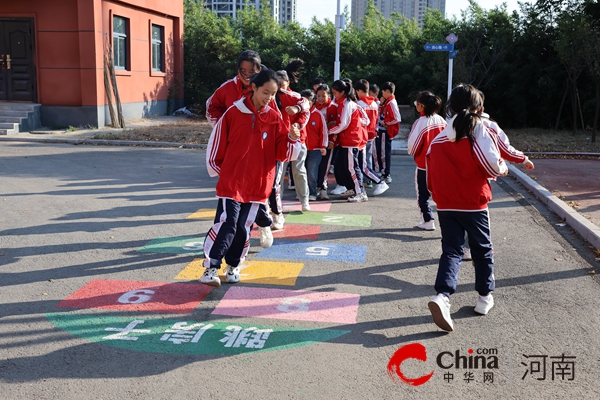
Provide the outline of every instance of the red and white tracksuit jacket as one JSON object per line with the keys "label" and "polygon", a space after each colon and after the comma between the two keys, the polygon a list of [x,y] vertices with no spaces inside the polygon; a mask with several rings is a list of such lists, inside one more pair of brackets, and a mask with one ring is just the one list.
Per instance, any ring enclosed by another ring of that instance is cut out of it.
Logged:
{"label": "red and white tracksuit jacket", "polygon": [[307,150],[312,150],[327,149],[328,141],[328,132],[324,116],[322,114],[316,107],[313,107],[311,111],[309,120],[306,126],[307,135],[306,144]]}
{"label": "red and white tracksuit jacket", "polygon": [[337,124],[329,129],[329,135],[338,135],[339,146],[347,148],[356,148],[361,149],[365,147],[368,135],[366,129],[369,124],[369,118],[363,109],[356,103],[344,97],[339,102],[337,106]]}
{"label": "red and white tracksuit jacket", "polygon": [[377,124],[379,120],[379,106],[377,103],[375,98],[370,96],[365,96],[358,100],[357,104],[364,110],[368,117],[370,121],[369,125],[367,126],[368,140],[373,140],[377,135]]}
{"label": "red and white tracksuit jacket", "polygon": [[433,139],[446,127],[447,123],[442,117],[437,114],[434,114],[428,117],[421,113],[421,117],[413,124],[410,134],[409,133],[407,146],[409,155],[413,155],[418,169],[425,170],[426,168],[426,154]]}
{"label": "red and white tracksuit jacket", "polygon": [[[310,116],[310,106],[307,99],[303,97],[298,93],[291,90],[286,90],[280,89],[277,94],[280,104],[281,109],[279,110],[286,126],[289,132],[292,124],[297,123],[301,131],[301,142],[304,143],[306,138],[306,132],[305,128]],[[301,111],[291,116],[284,110],[289,106],[299,106]],[[270,104],[272,108],[278,109],[275,100]]]}
{"label": "red and white tracksuit jacket", "polygon": [[452,125],[456,117],[455,116],[446,127],[432,142],[426,156],[427,185],[439,211],[478,211],[487,209],[487,204],[492,198],[491,186],[488,180],[507,173],[507,165],[501,157],[497,142],[494,136],[483,123],[476,124],[473,134],[473,142],[466,136],[456,142],[456,133]]}
{"label": "red and white tracksuit jacket", "polygon": [[498,125],[495,121],[491,120],[487,113],[482,113],[481,117],[484,124],[489,129],[491,133],[495,135],[497,139],[498,145],[502,158],[509,162],[518,163],[523,163],[528,160],[528,157],[521,152],[510,145],[510,141],[505,133]]}
{"label": "red and white tracksuit jacket", "polygon": [[387,134],[390,139],[393,139],[399,133],[400,127],[401,117],[395,96],[393,94],[380,105],[380,113],[383,117],[383,127],[380,127],[384,130],[387,130]]}
{"label": "red and white tracksuit jacket", "polygon": [[326,122],[327,120],[327,110],[330,105],[332,102],[333,101],[329,100],[325,103],[321,104],[317,102],[315,103],[315,107],[320,111],[325,118]]}
{"label": "red and white tracksuit jacket", "polygon": [[240,99],[249,92],[252,90],[250,86],[244,88],[240,79],[237,75],[232,79],[228,80],[221,85],[206,102],[206,117],[213,128],[217,122],[229,107],[236,101]]}
{"label": "red and white tracksuit jacket", "polygon": [[211,177],[220,176],[216,188],[217,198],[228,198],[243,203],[265,203],[272,190],[277,161],[283,162],[296,159],[301,149],[301,142],[290,139],[288,135],[289,131],[286,127],[279,113],[268,105],[257,111],[252,102],[250,93],[231,106],[213,128],[207,149],[206,160],[208,172]]}

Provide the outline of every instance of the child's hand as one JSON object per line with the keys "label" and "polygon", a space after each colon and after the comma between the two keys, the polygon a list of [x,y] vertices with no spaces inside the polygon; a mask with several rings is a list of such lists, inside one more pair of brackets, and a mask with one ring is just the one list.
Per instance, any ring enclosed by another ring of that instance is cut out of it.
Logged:
{"label": "child's hand", "polygon": [[298,140],[300,137],[300,129],[298,124],[297,123],[293,123],[290,129],[289,135],[290,139],[294,140]]}
{"label": "child's hand", "polygon": [[532,162],[528,159],[525,159],[527,160],[523,163],[526,169],[529,170],[533,170],[534,168],[534,163]]}
{"label": "child's hand", "polygon": [[320,149],[321,155],[324,156],[325,156],[327,151],[325,150],[327,149]]}
{"label": "child's hand", "polygon": [[285,110],[287,114],[291,116],[297,114],[299,111],[300,106],[287,106]]}
{"label": "child's hand", "polygon": [[331,141],[329,142],[328,143],[327,149],[333,149],[334,147],[334,142]]}

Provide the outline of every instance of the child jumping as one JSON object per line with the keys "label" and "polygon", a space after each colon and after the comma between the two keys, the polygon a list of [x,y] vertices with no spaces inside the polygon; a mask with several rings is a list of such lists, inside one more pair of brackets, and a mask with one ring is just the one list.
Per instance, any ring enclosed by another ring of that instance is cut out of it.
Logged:
{"label": "child jumping", "polygon": [[434,217],[429,202],[430,194],[427,188],[426,169],[426,164],[425,159],[427,151],[433,139],[446,127],[447,123],[438,113],[441,108],[442,103],[440,98],[432,93],[427,91],[423,91],[418,94],[414,103],[416,110],[420,113],[420,117],[413,125],[408,138],[407,146],[409,155],[413,155],[416,164],[415,179],[415,184],[417,195],[418,204],[421,214],[421,220],[417,226],[421,229],[428,230],[435,230]]}
{"label": "child jumping", "polygon": [[216,187],[216,194],[219,199],[214,224],[206,235],[204,246],[205,259],[203,264],[206,269],[199,282],[219,288],[221,282],[218,274],[223,258],[226,262],[226,282],[233,283],[240,281],[239,267],[247,254],[250,241],[250,232],[260,205],[264,205],[272,189],[274,178],[276,161],[282,162],[295,159],[301,151],[300,130],[296,124],[288,130],[279,113],[269,106],[279,89],[278,80],[274,71],[264,69],[251,79],[251,92],[233,104],[223,115],[214,128],[207,147],[206,163],[210,177],[219,177]]}
{"label": "child jumping", "polygon": [[437,294],[428,304],[435,324],[445,331],[452,331],[454,327],[451,319],[449,298],[456,290],[458,274],[462,259],[466,231],[468,235],[475,272],[475,288],[479,295],[475,309],[476,314],[487,314],[494,304],[491,292],[495,289],[493,249],[489,221],[488,203],[492,198],[491,184],[487,180],[508,174],[508,168],[501,156],[496,142],[481,119],[483,102],[479,91],[471,85],[461,84],[453,89],[448,104],[448,115],[453,118],[446,127],[432,142],[426,157],[426,170],[428,187],[437,206],[442,238],[442,254],[439,263],[435,286]]}

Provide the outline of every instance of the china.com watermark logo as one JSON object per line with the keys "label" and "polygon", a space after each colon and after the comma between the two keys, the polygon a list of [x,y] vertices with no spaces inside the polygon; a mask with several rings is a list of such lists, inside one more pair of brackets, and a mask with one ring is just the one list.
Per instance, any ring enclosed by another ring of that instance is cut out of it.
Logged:
{"label": "china.com watermark logo", "polygon": [[[498,354],[498,350],[494,348],[479,348],[477,349],[469,349],[463,354],[460,350],[450,351],[443,351],[437,354],[435,358],[437,366],[444,370],[454,369],[465,373],[465,376],[474,376],[474,371],[479,370],[483,370],[487,371],[483,379],[493,379],[493,371],[498,369],[499,363]],[[397,350],[390,359],[387,368],[388,374],[393,381],[414,386],[419,386],[425,384],[434,375],[434,371],[416,378],[410,378],[403,373],[402,366],[403,362],[410,359],[418,360],[423,362],[427,362],[427,352],[425,346],[419,343],[413,343],[404,346]]]}

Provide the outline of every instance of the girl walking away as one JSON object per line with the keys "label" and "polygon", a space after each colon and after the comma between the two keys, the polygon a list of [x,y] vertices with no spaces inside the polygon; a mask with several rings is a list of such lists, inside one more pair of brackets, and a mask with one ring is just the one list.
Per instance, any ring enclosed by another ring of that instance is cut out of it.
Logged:
{"label": "girl walking away", "polygon": [[[321,159],[318,171],[317,182],[317,195],[319,199],[328,201],[329,197],[327,193],[328,183],[328,174],[331,164],[332,166],[333,144],[331,141],[327,146],[325,155]],[[328,114],[328,110],[332,109],[332,113],[334,113],[334,107],[330,107],[332,103],[330,96],[328,84],[321,84],[316,91],[316,102],[313,106],[324,116],[326,123],[326,128],[328,127],[327,123],[329,119],[334,118]]]}
{"label": "girl walking away", "polygon": [[341,179],[338,183],[350,189],[339,195],[343,198],[347,198],[349,202],[364,202],[368,200],[363,184],[363,176],[359,162],[359,149],[364,148],[367,141],[367,133],[366,128],[369,123],[369,119],[363,109],[357,105],[354,91],[351,81],[337,80],[332,84],[332,92],[338,107],[339,123],[329,129],[329,135],[337,135],[340,148],[335,167],[337,180],[338,172]]}
{"label": "girl walking away", "polygon": [[438,113],[440,111],[442,102],[440,98],[432,93],[427,91],[423,91],[418,94],[414,103],[416,110],[420,113],[420,117],[413,125],[410,133],[408,137],[408,154],[413,155],[416,164],[415,179],[415,183],[419,208],[421,213],[421,220],[417,226],[421,229],[428,230],[435,230],[434,217],[429,202],[430,194],[427,188],[426,169],[426,154],[433,139],[446,127],[447,123]]}
{"label": "girl walking away", "polygon": [[206,102],[206,117],[213,128],[228,108],[236,101],[240,99],[251,90],[250,81],[261,69],[261,59],[258,53],[252,50],[245,50],[238,56],[237,69],[238,73],[234,78],[227,81],[220,86]]}
{"label": "girl walking away", "polygon": [[380,116],[378,130],[378,135],[376,139],[377,156],[379,165],[379,169],[385,182],[389,184],[393,181],[390,174],[391,160],[391,140],[399,133],[401,118],[397,102],[394,95],[395,91],[395,85],[391,82],[386,82],[381,85],[381,92],[383,101],[380,106]]}
{"label": "girl walking away", "polygon": [[471,85],[461,84],[453,89],[448,104],[448,116],[452,118],[447,126],[432,142],[426,157],[428,187],[437,206],[442,238],[442,251],[435,283],[436,296],[428,303],[435,324],[443,330],[453,331],[453,324],[450,314],[450,303],[449,298],[456,290],[458,274],[462,259],[466,232],[468,236],[475,272],[475,288],[479,295],[475,309],[476,313],[487,314],[494,304],[491,292],[495,289],[493,250],[491,239],[488,204],[492,197],[491,186],[488,180],[508,174],[508,169],[501,155],[495,140],[480,118],[483,104],[479,91]]}
{"label": "girl walking away", "polygon": [[309,89],[301,91],[301,96],[307,99],[311,108],[310,118],[306,127],[306,141],[307,153],[305,165],[306,166],[309,196],[309,201],[316,201],[317,197],[317,190],[318,182],[319,168],[322,158],[326,154],[328,143],[328,134],[325,119],[321,112],[314,106],[316,99],[315,93]]}
{"label": "girl walking away", "polygon": [[239,265],[244,261],[250,242],[250,231],[260,205],[264,205],[272,189],[274,178],[276,161],[285,161],[296,158],[300,151],[300,131],[297,126],[287,127],[283,122],[279,113],[269,106],[279,89],[277,76],[274,71],[264,69],[251,80],[252,91],[233,104],[225,113],[214,127],[207,149],[206,161],[209,175],[219,177],[216,187],[218,202],[214,224],[207,233],[204,246],[204,266],[206,270],[200,279],[201,283],[217,287],[221,284],[218,274],[223,257],[226,262],[226,281],[230,283],[238,282],[240,278]]}

